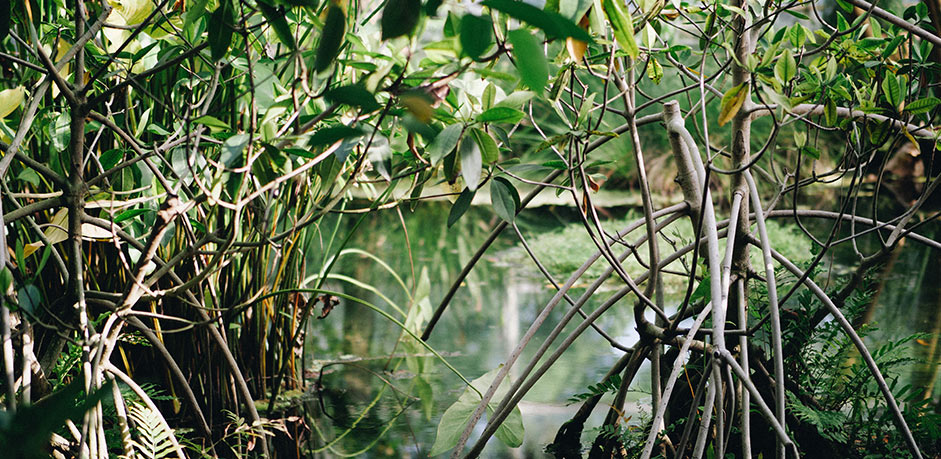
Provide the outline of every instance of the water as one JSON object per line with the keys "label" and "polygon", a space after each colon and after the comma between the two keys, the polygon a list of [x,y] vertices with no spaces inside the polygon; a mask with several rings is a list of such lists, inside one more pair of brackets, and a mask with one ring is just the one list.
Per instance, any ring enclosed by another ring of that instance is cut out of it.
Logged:
{"label": "water", "polygon": [[[364,452],[371,457],[428,457],[440,416],[459,397],[465,386],[460,379],[426,351],[397,344],[401,329],[371,309],[345,300],[326,319],[314,322],[308,335],[306,375],[320,387],[320,397],[311,396],[306,408],[316,424],[314,444],[322,445],[340,437],[323,455],[331,456]],[[395,309],[408,310],[410,295],[425,269],[430,283],[430,306],[435,309],[459,271],[487,235],[494,218],[487,208],[474,207],[450,229],[445,226],[449,207],[445,202],[420,205],[414,214],[403,208],[407,232],[394,210],[368,217],[349,246],[374,254],[389,265],[391,271],[356,253],[342,257],[335,272],[348,278],[328,281],[327,287],[365,300],[405,322]],[[468,379],[474,379],[501,364],[554,291],[521,253],[511,232],[507,230],[483,258],[452,301],[428,343]],[[922,331],[928,334],[906,344],[912,356],[927,363],[912,366],[908,378],[914,384],[927,387],[938,386],[939,347],[941,274],[935,261],[937,253],[906,240],[905,250],[900,250],[877,276],[876,295],[863,318],[879,327],[866,338],[872,346]],[[572,416],[579,406],[566,401],[597,382],[622,354],[592,330],[585,332],[528,394],[520,406],[526,430],[524,446],[512,450],[493,438],[485,451],[484,457],[541,457],[544,446],[552,441],[560,425]],[[636,339],[630,301],[622,301],[602,316],[598,324],[622,344],[631,345]],[[521,225],[527,237],[556,230],[573,219],[569,209],[542,208],[525,213]],[[638,376],[625,413],[636,424],[649,409],[645,404],[649,375],[645,368]],[[563,302],[555,310],[527,348],[511,376],[523,366],[567,308]],[[851,245],[840,246],[826,262],[836,274],[854,258]],[[433,397],[418,398],[407,395],[422,393],[415,385],[418,372],[430,387]],[[579,261],[591,254],[576,245],[558,247],[559,251],[574,250]],[[599,424],[607,407],[601,402],[588,426]],[[819,235],[829,229],[829,223],[813,222],[809,228]],[[344,216],[339,228],[350,228],[357,215]],[[873,250],[874,237],[860,241],[861,250]],[[589,312],[607,297],[602,293],[586,307]],[[425,356],[407,361],[400,356],[417,353]],[[334,222],[327,221],[321,228],[328,234]],[[312,252],[308,256],[314,263],[322,255]],[[804,245],[793,251],[809,254]],[[682,291],[682,282],[672,289]]]}

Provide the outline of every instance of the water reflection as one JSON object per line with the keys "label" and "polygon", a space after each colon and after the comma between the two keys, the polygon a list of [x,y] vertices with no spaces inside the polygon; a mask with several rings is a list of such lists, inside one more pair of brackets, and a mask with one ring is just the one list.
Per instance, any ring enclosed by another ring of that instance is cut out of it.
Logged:
{"label": "water reflection", "polygon": [[[398,343],[400,329],[368,308],[345,301],[326,319],[312,323],[309,333],[307,375],[319,380],[320,397],[307,408],[321,434],[314,433],[314,449],[328,448],[312,457],[359,453],[368,447],[367,456],[428,457],[441,414],[465,390],[462,381],[428,353],[421,354],[423,380],[430,386],[431,398],[416,385],[415,370],[400,358],[409,351]],[[472,208],[452,229],[445,227],[449,205],[431,202],[405,218],[411,253],[399,217],[392,210],[373,215],[361,226],[350,246],[372,253],[386,262],[405,284],[404,289],[391,273],[364,256],[350,255],[341,258],[335,272],[362,284],[332,279],[327,286],[372,303],[404,322],[406,318],[394,310],[407,309],[421,269],[427,268],[431,283],[430,304],[435,308],[466,261],[486,237],[493,217],[487,209]],[[517,259],[507,260],[508,248],[516,243],[509,232],[486,255],[458,293],[428,342],[470,380],[501,364],[529,325],[554,292],[536,270]],[[922,363],[911,366],[911,384],[929,389],[929,396],[938,397],[941,318],[941,275],[935,251],[910,241],[879,274],[876,296],[862,320],[880,325],[867,339],[872,345],[922,331],[927,335],[909,343],[911,356]],[[494,438],[483,454],[488,457],[542,457],[542,448],[552,440],[559,426],[573,415],[578,405],[566,406],[566,399],[598,382],[620,355],[601,337],[591,331],[584,333],[528,394],[520,406],[526,428],[525,445],[514,452]],[[601,317],[600,326],[625,345],[637,340],[629,301],[623,301]],[[537,334],[510,376],[514,377],[566,310],[560,305]],[[534,232],[556,230],[564,219],[546,218],[548,210],[529,213],[522,225]],[[627,403],[631,415],[644,410],[649,370],[644,368]],[[851,245],[838,246],[830,260],[832,274],[854,259]],[[860,250],[874,249],[879,240],[874,236],[860,241]],[[605,299],[603,294],[585,306],[590,312]],[[920,230],[927,236],[940,236],[937,226]],[[602,407],[588,425],[597,425],[606,408]],[[350,228],[354,219],[347,215],[339,228]],[[828,231],[826,223],[815,228]],[[575,328],[577,319],[565,333]]]}

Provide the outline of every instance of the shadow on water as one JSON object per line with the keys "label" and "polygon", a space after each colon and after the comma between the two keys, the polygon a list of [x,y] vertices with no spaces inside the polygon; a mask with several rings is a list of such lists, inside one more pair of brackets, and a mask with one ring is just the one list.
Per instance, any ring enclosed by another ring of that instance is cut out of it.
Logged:
{"label": "shadow on water", "polygon": [[[306,405],[312,428],[313,457],[364,454],[373,457],[427,457],[433,443],[438,419],[465,388],[459,378],[428,353],[420,353],[424,378],[430,387],[425,393],[415,387],[415,369],[401,358],[408,352],[399,341],[401,329],[369,308],[344,300],[327,318],[313,322],[307,336],[305,376],[314,393]],[[427,270],[430,283],[430,306],[436,307],[461,268],[487,236],[493,213],[475,206],[449,230],[446,223],[449,206],[445,202],[422,205],[406,219],[407,233],[395,211],[384,211],[368,217],[348,246],[376,255],[389,269],[358,253],[342,256],[327,287],[370,302],[403,322],[410,300],[422,271]],[[529,324],[554,293],[550,285],[511,249],[516,242],[508,232],[491,248],[456,295],[428,343],[470,380],[478,377],[502,363]],[[858,322],[877,325],[867,338],[872,345],[917,333],[925,333],[909,343],[912,358],[919,362],[911,366],[910,384],[928,389],[926,396],[938,398],[941,319],[941,269],[936,251],[907,240],[905,249],[897,252],[876,277],[874,298]],[[599,380],[621,354],[596,333],[586,332],[524,399],[521,405],[526,431],[524,446],[513,451],[494,438],[484,452],[484,457],[540,457],[560,425],[578,408],[565,402]],[[525,234],[554,232],[573,220],[566,209],[540,208],[521,216]],[[635,336],[630,302],[624,301],[601,318],[600,326],[628,346]],[[829,261],[833,275],[855,260],[852,244],[838,246]],[[552,327],[545,324],[522,357],[524,363]],[[878,239],[875,235],[860,240],[858,247],[863,252],[875,250]],[[649,377],[640,374],[633,400],[642,400]],[[628,412],[638,420],[648,406],[631,402]],[[941,236],[938,224],[922,226],[919,231],[930,237]],[[357,217],[345,216],[339,225],[341,237]],[[830,230],[827,223],[814,222],[809,229],[818,234]],[[320,266],[321,255],[312,249],[308,266]],[[566,308],[558,307],[548,321],[557,321]],[[327,235],[335,222],[322,225]],[[604,298],[588,303],[590,311]]]}

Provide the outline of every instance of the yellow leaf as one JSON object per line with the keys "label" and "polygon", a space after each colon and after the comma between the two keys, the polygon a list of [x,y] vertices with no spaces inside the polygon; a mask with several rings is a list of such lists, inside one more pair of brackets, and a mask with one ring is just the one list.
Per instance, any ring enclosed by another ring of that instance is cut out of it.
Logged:
{"label": "yellow leaf", "polygon": [[22,86],[14,88],[0,91],[0,119],[4,118],[18,108],[25,98],[25,88]]}
{"label": "yellow leaf", "polygon": [[566,47],[569,53],[573,60],[577,63],[581,62],[583,56],[586,50],[587,46],[585,42],[575,39],[571,37],[566,37]]}
{"label": "yellow leaf", "polygon": [[739,111],[748,97],[749,91],[746,83],[743,83],[728,90],[723,96],[721,103],[718,121],[719,125],[722,126],[731,120]]}
{"label": "yellow leaf", "polygon": [[428,98],[418,94],[407,94],[400,97],[400,103],[416,118],[422,122],[426,123],[430,121],[433,113],[433,109]]}

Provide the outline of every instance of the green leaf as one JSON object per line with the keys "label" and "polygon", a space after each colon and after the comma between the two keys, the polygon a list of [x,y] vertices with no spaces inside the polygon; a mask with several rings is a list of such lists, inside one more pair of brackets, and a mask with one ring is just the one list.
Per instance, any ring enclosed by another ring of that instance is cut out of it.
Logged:
{"label": "green leaf", "polygon": [[821,153],[819,150],[811,146],[806,146],[801,148],[801,152],[805,155],[810,157],[816,160],[820,159]]}
{"label": "green leaf", "polygon": [[523,29],[517,29],[508,32],[507,36],[513,47],[513,53],[522,82],[530,88],[542,94],[548,81],[548,64],[543,50],[536,38],[529,32]]}
{"label": "green leaf", "polygon": [[107,151],[100,156],[99,161],[103,169],[107,171],[112,168],[116,165],[123,159],[124,155],[124,149],[112,149]]}
{"label": "green leaf", "polygon": [[250,139],[249,135],[245,133],[241,133],[232,136],[225,140],[223,144],[222,152],[220,160],[224,166],[231,168],[241,166],[242,160],[244,159],[242,154]]}
{"label": "green leaf", "polygon": [[226,131],[230,129],[228,124],[210,115],[199,116],[191,121],[196,124],[201,124],[209,128],[212,133],[216,133]]}
{"label": "green leaf", "polygon": [[894,108],[898,108],[901,103],[902,98],[901,89],[898,80],[895,75],[887,71],[882,82],[882,88],[887,102]]}
{"label": "green leaf", "polygon": [[135,217],[153,211],[150,209],[139,208],[135,209],[129,209],[124,211],[117,215],[114,219],[114,223],[120,223]]}
{"label": "green leaf", "polygon": [[481,152],[482,161],[487,164],[491,164],[495,162],[499,159],[499,150],[491,135],[479,128],[472,128],[472,133],[473,133],[478,146]]}
{"label": "green leaf", "polygon": [[647,72],[648,77],[656,84],[660,85],[659,84],[663,76],[663,68],[656,58],[651,58],[650,61]]}
{"label": "green leaf", "polygon": [[30,184],[35,187],[38,187],[40,183],[40,178],[37,172],[30,168],[26,167],[17,175],[17,179],[25,182]]}
{"label": "green leaf", "polygon": [[204,16],[208,0],[196,0],[195,2],[187,4],[187,9],[184,17],[183,30],[190,30],[193,24],[198,19]]}
{"label": "green leaf", "polygon": [[905,107],[905,111],[907,111],[913,114],[918,114],[927,113],[941,103],[941,99],[933,97],[926,97],[928,98],[919,99],[912,102]]}
{"label": "green leaf", "polygon": [[512,224],[515,220],[516,215],[519,210],[520,202],[520,198],[518,192],[512,184],[506,179],[502,177],[496,177],[491,181],[490,188],[491,203],[497,215],[507,222]]}
{"label": "green leaf", "polygon": [[517,90],[507,96],[495,105],[495,107],[507,107],[517,109],[522,107],[527,102],[535,96],[535,93],[528,91]]}
{"label": "green leaf", "polygon": [[589,43],[595,42],[587,32],[565,17],[557,13],[543,10],[519,0],[484,0],[482,5],[504,13],[511,17],[525,22],[544,31],[548,37],[562,39],[570,37]]}
{"label": "green leaf", "polygon": [[490,16],[480,16],[467,14],[462,17],[460,28],[460,40],[463,51],[466,55],[476,60],[490,47],[493,41],[493,25]]}
{"label": "green leaf", "polygon": [[218,61],[227,53],[232,41],[235,19],[235,11],[231,0],[222,0],[219,6],[211,15],[207,30],[211,56],[214,61]]}
{"label": "green leaf", "polygon": [[375,111],[381,107],[377,102],[375,96],[362,85],[357,84],[334,88],[326,92],[325,97],[331,102],[353,106],[357,106],[362,108],[367,112]]}
{"label": "green leaf", "polygon": [[639,49],[634,36],[634,30],[630,14],[625,10],[622,4],[619,0],[602,0],[603,9],[612,27],[616,40],[619,45],[632,59],[636,59],[639,55]]}
{"label": "green leaf", "polygon": [[432,165],[437,165],[441,160],[455,149],[461,137],[463,130],[463,125],[458,123],[447,126],[439,133],[427,148],[430,154],[430,158]]}
{"label": "green leaf", "polygon": [[774,68],[774,73],[776,77],[782,85],[787,85],[797,74],[797,64],[795,59],[789,49],[785,49],[778,58]]}
{"label": "green leaf", "polygon": [[720,111],[718,119],[718,124],[722,126],[729,122],[738,112],[748,98],[749,94],[747,83],[743,83],[728,90],[723,96],[720,107]]}
{"label": "green leaf", "polygon": [[346,18],[341,7],[335,3],[331,1],[328,10],[314,62],[314,68],[317,73],[323,72],[330,66],[339,53],[345,33],[346,23]]}
{"label": "green leaf", "polygon": [[331,145],[341,140],[349,138],[356,137],[363,135],[363,131],[358,128],[342,125],[335,125],[320,129],[309,138],[308,143],[308,147],[315,147],[327,145]]}
{"label": "green leaf", "polygon": [[[451,449],[455,446],[481,399],[479,394],[485,392],[493,381],[500,367],[499,367],[470,382],[474,389],[469,387],[463,392],[456,402],[447,409],[439,422],[435,441],[430,452],[430,456],[439,455]],[[498,429],[496,436],[510,447],[519,447],[522,443],[524,432],[520,409],[516,406]],[[498,388],[492,400],[499,400],[504,396],[509,388],[508,380],[503,380]],[[496,403],[489,403],[487,409],[489,415],[496,409]]]}
{"label": "green leaf", "polygon": [[460,219],[461,216],[469,209],[476,191],[467,187],[462,192],[457,199],[450,210],[447,222],[448,229],[449,228]]}
{"label": "green leaf", "polygon": [[382,40],[386,40],[397,37],[410,34],[418,23],[421,15],[421,4],[420,0],[388,0],[384,8],[380,22],[382,34],[381,35]]}
{"label": "green leaf", "polygon": [[42,302],[42,295],[39,289],[33,284],[28,284],[17,290],[17,299],[19,308],[30,314],[35,315],[36,311],[40,309]]}
{"label": "green leaf", "polygon": [[12,292],[11,288],[13,284],[14,279],[12,273],[5,265],[0,268],[0,295],[6,295]]}
{"label": "green leaf", "polygon": [[296,49],[296,43],[292,32],[287,22],[284,8],[277,8],[273,5],[268,3],[264,0],[260,0],[256,2],[262,14],[274,30],[280,41],[292,50]]}
{"label": "green leaf", "polygon": [[461,173],[467,187],[473,191],[477,188],[482,172],[482,155],[477,143],[466,137],[460,143],[459,148],[461,168]]}
{"label": "green leaf", "polygon": [[498,106],[485,111],[476,117],[476,121],[483,123],[503,123],[514,124],[520,121],[525,115],[522,111],[516,109],[503,106]]}

